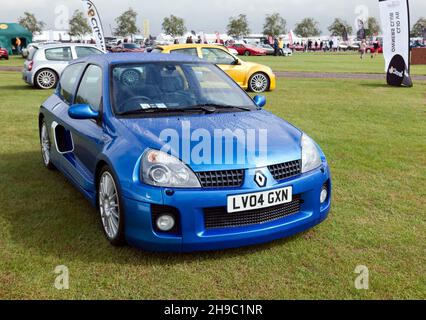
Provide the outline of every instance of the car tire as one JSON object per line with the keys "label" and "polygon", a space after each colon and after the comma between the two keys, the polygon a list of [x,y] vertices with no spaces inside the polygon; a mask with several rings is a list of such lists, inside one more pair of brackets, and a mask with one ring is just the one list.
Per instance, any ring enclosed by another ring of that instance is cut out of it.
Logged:
{"label": "car tire", "polygon": [[244,52],[245,57],[246,56],[250,56],[251,55],[249,51],[248,50]]}
{"label": "car tire", "polygon": [[39,130],[40,142],[42,161],[45,167],[50,170],[54,170],[56,168],[55,167],[51,161],[50,151],[52,146],[49,134],[49,130],[45,121],[43,119],[42,121]]}
{"label": "car tire", "polygon": [[51,89],[56,87],[58,80],[58,76],[55,71],[54,71],[50,69],[41,69],[35,74],[34,81],[37,88],[42,89]]}
{"label": "car tire", "polygon": [[97,203],[100,220],[103,231],[108,241],[114,246],[122,246],[126,244],[124,226],[124,212],[121,203],[121,195],[117,180],[113,172],[108,166],[104,166],[99,173],[97,181]]}
{"label": "car tire", "polygon": [[269,76],[262,72],[257,72],[252,75],[249,80],[248,86],[249,90],[256,93],[260,93],[264,92],[268,90],[270,85],[270,81]]}

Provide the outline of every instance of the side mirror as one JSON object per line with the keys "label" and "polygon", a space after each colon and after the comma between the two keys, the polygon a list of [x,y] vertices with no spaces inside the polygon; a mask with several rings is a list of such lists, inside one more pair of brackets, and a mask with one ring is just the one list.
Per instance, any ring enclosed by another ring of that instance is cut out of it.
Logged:
{"label": "side mirror", "polygon": [[266,104],[267,101],[265,96],[261,95],[256,95],[253,99],[253,100],[255,103],[259,108],[263,108]]}
{"label": "side mirror", "polygon": [[241,65],[242,64],[240,59],[237,58],[234,62],[234,65]]}
{"label": "side mirror", "polygon": [[97,119],[99,116],[99,112],[95,111],[87,104],[75,104],[77,105],[72,105],[68,110],[68,114],[70,118],[80,120]]}

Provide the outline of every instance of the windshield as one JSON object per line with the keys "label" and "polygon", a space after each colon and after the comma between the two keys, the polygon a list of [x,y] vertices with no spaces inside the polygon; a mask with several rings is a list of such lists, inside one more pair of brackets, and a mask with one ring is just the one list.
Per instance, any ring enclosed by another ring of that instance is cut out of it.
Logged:
{"label": "windshield", "polygon": [[254,102],[237,84],[215,65],[203,63],[155,62],[149,63],[114,66],[112,70],[112,80],[113,106],[116,114],[122,114],[136,112],[140,113],[149,112],[185,111],[184,109],[194,109],[208,106],[224,108],[237,108],[256,109]]}
{"label": "windshield", "polygon": [[125,48],[130,49],[141,48],[136,44],[132,44],[134,43],[129,44],[127,43],[122,46]]}

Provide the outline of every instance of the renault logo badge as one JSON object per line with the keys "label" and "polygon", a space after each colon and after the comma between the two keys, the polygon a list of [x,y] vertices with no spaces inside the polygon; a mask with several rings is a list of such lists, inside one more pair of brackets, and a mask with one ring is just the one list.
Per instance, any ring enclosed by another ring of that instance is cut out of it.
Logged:
{"label": "renault logo badge", "polygon": [[254,180],[259,187],[265,187],[267,182],[267,179],[264,174],[260,171],[256,171],[254,178]]}

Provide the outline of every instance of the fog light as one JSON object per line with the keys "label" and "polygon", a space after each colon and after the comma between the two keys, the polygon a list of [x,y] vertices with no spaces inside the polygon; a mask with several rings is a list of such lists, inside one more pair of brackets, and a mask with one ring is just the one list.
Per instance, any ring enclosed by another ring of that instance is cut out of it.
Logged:
{"label": "fog light", "polygon": [[156,221],[156,224],[159,230],[162,231],[166,232],[172,230],[175,225],[175,220],[173,216],[169,215],[162,215],[158,217]]}
{"label": "fog light", "polygon": [[320,203],[322,204],[327,200],[328,194],[327,187],[328,186],[324,185],[321,190],[320,197]]}

